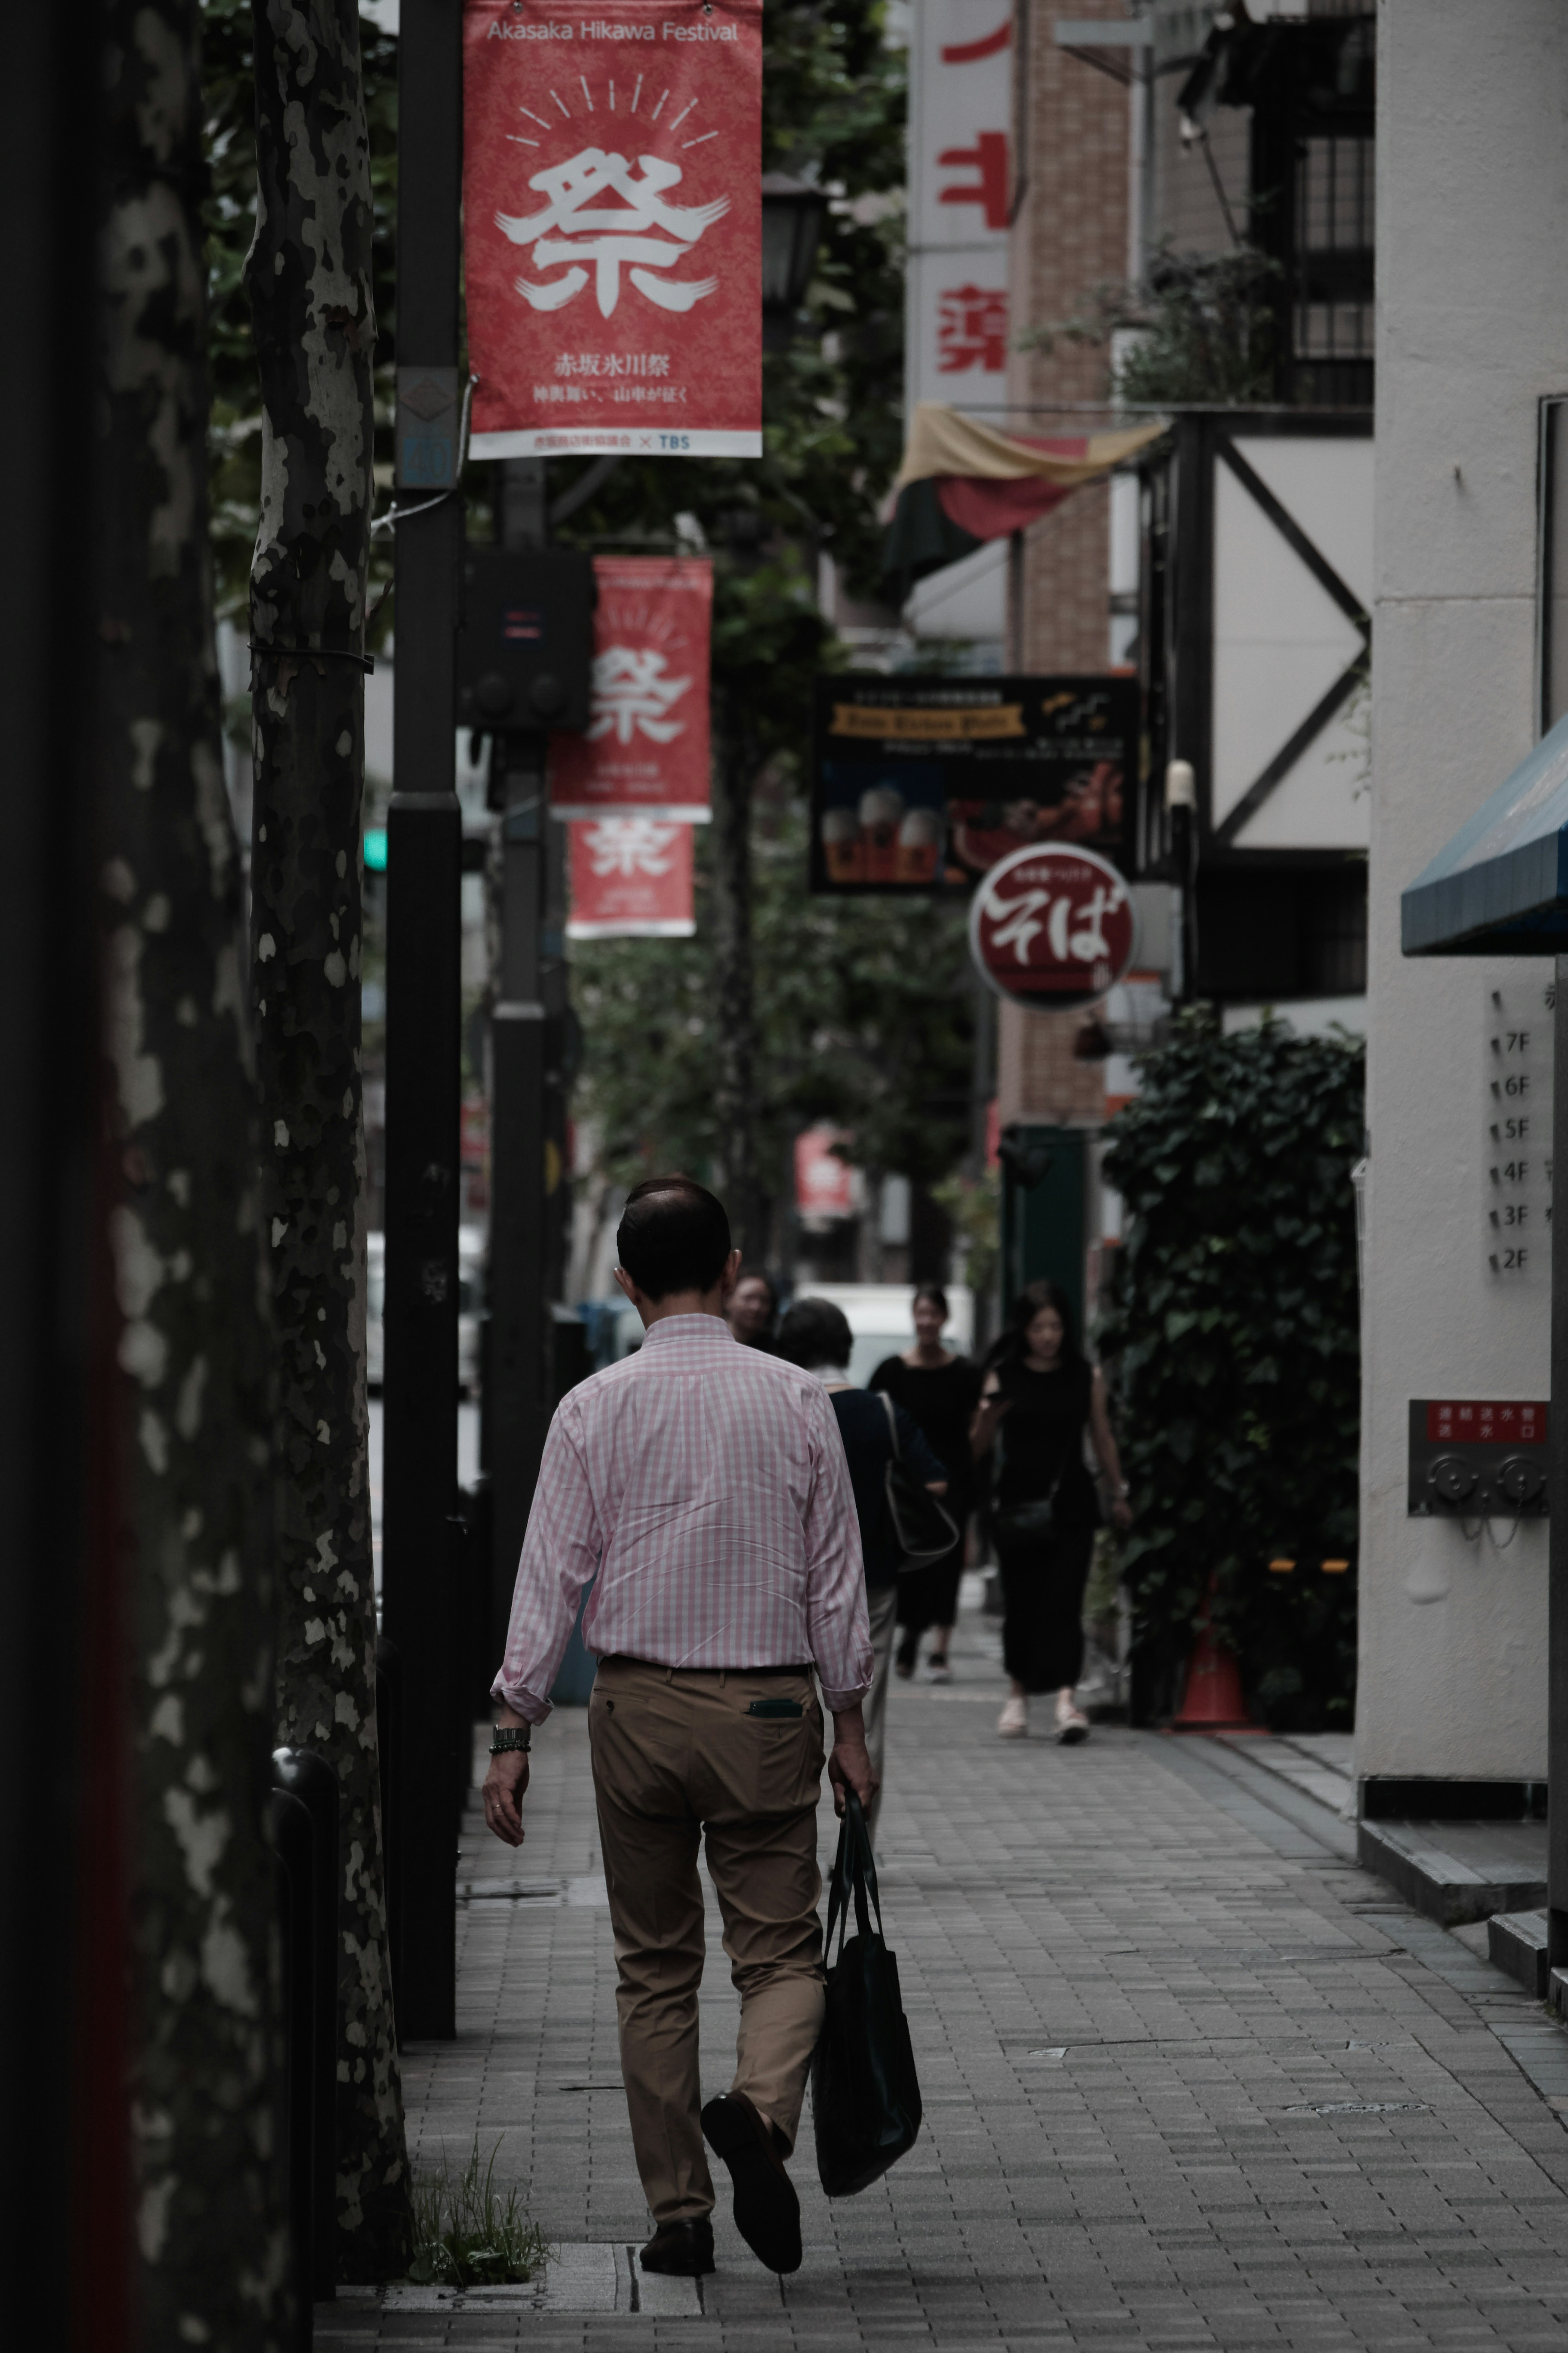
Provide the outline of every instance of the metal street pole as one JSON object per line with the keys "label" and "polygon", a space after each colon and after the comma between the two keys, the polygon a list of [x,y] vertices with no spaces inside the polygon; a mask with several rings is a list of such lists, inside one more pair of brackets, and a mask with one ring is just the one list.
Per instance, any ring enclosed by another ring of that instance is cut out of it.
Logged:
{"label": "metal street pole", "polygon": [[461,0],[403,0],[400,29],[396,479],[400,519],[395,542],[395,790],[388,812],[384,1377],[384,1627],[402,1655],[405,1681],[395,1805],[402,1827],[400,1931],[393,1959],[400,2035],[438,2040],[455,2035],[456,1697],[458,1609],[450,1567],[457,1472],[461,818],[455,790],[455,649],[462,537],[458,294],[461,127]]}
{"label": "metal street pole", "polygon": [[[1552,1969],[1568,1969],[1568,1219],[1553,1215],[1551,1268],[1551,1343],[1548,1705],[1548,1960]],[[1568,1167],[1568,955],[1555,958],[1552,1170]]]}
{"label": "metal street pole", "polygon": [[[501,938],[500,984],[491,1029],[491,1193],[489,1271],[489,1341],[485,1396],[486,1454],[491,1497],[491,1655],[502,1656],[512,1590],[550,1412],[544,1234],[546,1010],[542,991],[546,833],[544,734],[511,733],[497,736],[495,754],[500,775]],[[548,537],[545,460],[535,458],[506,460],[498,470],[501,544],[518,550],[544,547]]]}

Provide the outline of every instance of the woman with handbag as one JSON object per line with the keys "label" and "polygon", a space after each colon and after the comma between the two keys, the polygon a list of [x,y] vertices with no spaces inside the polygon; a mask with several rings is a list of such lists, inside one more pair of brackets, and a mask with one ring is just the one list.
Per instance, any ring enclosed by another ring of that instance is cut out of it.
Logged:
{"label": "woman with handbag", "polygon": [[[863,1703],[867,1744],[879,1784],[885,1743],[886,1703],[900,1572],[910,1556],[906,1536],[918,1543],[921,1532],[899,1524],[919,1514],[921,1493],[942,1498],[946,1493],[946,1473],[914,1421],[889,1398],[851,1385],[847,1374],[853,1344],[849,1324],[840,1307],[809,1295],[791,1307],[781,1323],[774,1347],[778,1356],[816,1375],[827,1390],[845,1447],[861,1540],[871,1641],[875,1662],[873,1683]],[[936,1551],[952,1546],[953,1526],[937,1512]],[[879,1787],[867,1812],[867,1829],[874,1836],[881,1799]]]}
{"label": "woman with handbag", "polygon": [[993,1350],[970,1437],[975,1461],[996,1451],[1000,1460],[993,1483],[993,1521],[1004,1603],[1004,1662],[1012,1686],[997,1724],[1004,1738],[1026,1736],[1028,1696],[1054,1691],[1056,1736],[1065,1746],[1083,1741],[1090,1726],[1074,1702],[1083,1658],[1082,1605],[1099,1515],[1095,1489],[1083,1458],[1086,1429],[1113,1499],[1110,1517],[1120,1530],[1131,1521],[1101,1374],[1079,1352],[1066,1293],[1054,1282],[1034,1282],[1019,1294],[1008,1327]]}
{"label": "woman with handbag", "polygon": [[896,1672],[906,1679],[913,1673],[921,1635],[930,1627],[932,1639],[923,1679],[937,1683],[950,1683],[949,1647],[956,1616],[967,1522],[974,1502],[975,1478],[968,1435],[980,1392],[981,1372],[970,1358],[946,1349],[941,1338],[951,1311],[942,1287],[929,1282],[917,1288],[911,1308],[916,1337],[910,1349],[882,1360],[871,1376],[870,1389],[887,1394],[914,1419],[945,1469],[949,1484],[944,1505],[958,1529],[958,1540],[944,1556],[900,1576],[898,1593],[899,1645],[895,1656]]}

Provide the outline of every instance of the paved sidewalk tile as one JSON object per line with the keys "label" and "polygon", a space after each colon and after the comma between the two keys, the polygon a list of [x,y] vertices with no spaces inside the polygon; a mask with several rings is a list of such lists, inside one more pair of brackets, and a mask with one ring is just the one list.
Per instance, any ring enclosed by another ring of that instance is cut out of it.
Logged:
{"label": "paved sidewalk tile", "polygon": [[[662,2353],[859,2353],[859,2348],[1081,2348],[1088,2353],[1340,2353],[1340,2348],[1560,2348],[1568,2339],[1568,2130],[1549,2099],[1568,2084],[1568,2037],[1503,1974],[1355,1865],[1352,1830],[1304,1787],[1230,1748],[1101,1726],[1081,1748],[995,1738],[1001,1688],[994,1630],[976,1618],[961,1629],[952,1687],[894,1686],[881,1841],[885,1924],[898,1955],[927,2107],[919,2144],[886,2180],[855,2200],[828,2202],[816,2185],[808,2111],[793,2171],[802,2195],[805,2263],[783,2284],[759,2270],[732,2229],[721,2173],[717,2271],[696,2296],[637,2295],[626,2255],[648,2232],[619,2086],[610,1925],[604,1903],[583,1712],[559,1711],[535,1744],[525,1849],[508,1855],[470,1816],[459,1866],[459,2039],[407,2052],[404,2075],[415,2163],[463,2163],[475,2142],[564,2255],[548,2293],[482,2308],[388,2309],[362,2295],[318,2308],[321,2351],[518,2346],[561,2353],[647,2346]],[[710,1905],[710,1961],[701,2000],[705,2093],[726,2085],[736,2012]]]}

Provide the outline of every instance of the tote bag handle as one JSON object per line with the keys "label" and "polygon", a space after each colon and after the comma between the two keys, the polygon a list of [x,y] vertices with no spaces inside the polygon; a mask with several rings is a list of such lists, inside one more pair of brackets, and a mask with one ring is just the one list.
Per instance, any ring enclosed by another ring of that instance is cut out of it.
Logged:
{"label": "tote bag handle", "polygon": [[841,1826],[830,1889],[825,1951],[831,1952],[836,1925],[839,1930],[839,1953],[847,1932],[848,1913],[852,1898],[858,1933],[866,1936],[870,1931],[868,1905],[875,1915],[879,1936],[883,1933],[874,1859],[859,1798],[851,1790],[846,1792],[846,1811]]}

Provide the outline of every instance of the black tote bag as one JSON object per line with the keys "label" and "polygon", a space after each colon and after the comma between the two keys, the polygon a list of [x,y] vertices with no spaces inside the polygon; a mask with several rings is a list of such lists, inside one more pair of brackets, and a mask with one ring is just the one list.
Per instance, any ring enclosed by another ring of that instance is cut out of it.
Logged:
{"label": "black tote bag", "polygon": [[[902,2009],[896,1960],[883,1939],[873,1857],[859,1799],[848,1792],[831,1884],[826,1935],[826,2017],[812,2063],[813,2117],[819,2178],[829,2197],[854,2195],[881,2177],[915,2142],[923,2111],[908,2025]],[[846,1937],[852,1901],[858,1934]],[[839,1936],[839,1952],[832,1952],[836,1926]]]}
{"label": "black tote bag", "polygon": [[903,1460],[899,1438],[895,1401],[885,1392],[879,1392],[888,1420],[892,1454],[884,1473],[886,1499],[895,1538],[901,1553],[900,1572],[915,1569],[945,1557],[960,1541],[960,1530],[937,1496],[913,1476]]}

